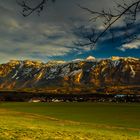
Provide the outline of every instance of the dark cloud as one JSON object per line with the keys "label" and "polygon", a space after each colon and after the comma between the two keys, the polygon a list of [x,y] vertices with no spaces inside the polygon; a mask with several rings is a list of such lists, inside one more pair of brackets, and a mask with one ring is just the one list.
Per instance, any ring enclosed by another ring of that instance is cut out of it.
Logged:
{"label": "dark cloud", "polygon": [[[86,12],[77,6],[77,4],[94,9],[98,11],[104,8],[113,7],[114,3],[112,0],[57,0],[53,5],[50,1],[47,8],[42,12],[40,16],[35,13],[30,16],[25,18],[21,15],[20,10],[21,12],[21,6],[17,5],[16,0],[3,0],[0,4],[0,58],[0,62],[4,62],[13,59],[38,59],[46,61],[50,59],[65,59],[69,60],[78,57],[84,57],[92,54],[98,57],[101,57],[101,53],[103,53],[102,49],[105,45],[102,43],[99,44],[97,50],[90,50],[88,46],[84,47],[76,46],[73,44],[79,37],[75,34],[78,30],[75,28],[82,26],[82,25],[90,27],[91,25],[93,28],[93,23],[89,21],[90,15]],[[102,57],[107,57],[113,54],[105,52]],[[113,51],[117,50],[118,55],[122,51],[116,48],[111,50]],[[37,1],[33,1],[33,5],[35,5]],[[106,41],[107,44],[110,45],[109,41]],[[98,28],[98,24],[95,26]],[[117,31],[119,29],[113,29]],[[118,48],[121,47],[116,45]],[[124,54],[128,51],[125,51],[124,53]],[[137,48],[137,52],[139,51]],[[128,55],[129,53],[125,54]],[[107,40],[107,38],[104,39]]]}

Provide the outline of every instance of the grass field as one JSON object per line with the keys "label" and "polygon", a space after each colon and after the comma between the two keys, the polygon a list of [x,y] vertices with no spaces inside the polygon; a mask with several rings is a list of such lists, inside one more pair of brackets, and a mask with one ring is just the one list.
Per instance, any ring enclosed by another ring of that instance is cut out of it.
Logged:
{"label": "grass field", "polygon": [[0,103],[0,140],[10,139],[17,140],[47,140],[45,139],[51,140],[56,139],[63,140],[140,140],[140,104],[131,104],[99,103],[6,103],[2,102],[4,103]]}

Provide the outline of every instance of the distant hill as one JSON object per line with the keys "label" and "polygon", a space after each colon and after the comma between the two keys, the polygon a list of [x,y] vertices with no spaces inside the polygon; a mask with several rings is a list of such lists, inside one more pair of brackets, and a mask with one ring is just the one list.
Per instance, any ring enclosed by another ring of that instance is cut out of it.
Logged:
{"label": "distant hill", "polygon": [[5,64],[0,64],[0,90],[14,90],[33,91],[38,92],[61,93],[100,93],[111,93],[140,94],[140,58],[124,57],[117,57],[113,56],[112,58],[99,60],[91,56],[84,60],[77,59],[70,62],[58,61],[50,61],[47,63],[43,63],[39,61],[35,61],[27,60],[23,61],[17,60],[12,60]]}

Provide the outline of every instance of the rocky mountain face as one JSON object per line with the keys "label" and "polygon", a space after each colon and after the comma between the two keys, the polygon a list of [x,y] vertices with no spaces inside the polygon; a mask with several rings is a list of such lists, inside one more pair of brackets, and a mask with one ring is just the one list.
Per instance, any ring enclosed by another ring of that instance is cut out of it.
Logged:
{"label": "rocky mountain face", "polygon": [[26,60],[25,61],[13,60],[5,64],[0,64],[0,90],[26,90],[24,89],[50,92],[52,91],[56,93],[61,92],[67,93],[72,92],[78,92],[76,93],[85,92],[89,92],[94,93],[98,92],[113,93],[134,93],[140,94],[140,59],[136,58],[131,58],[113,57],[109,59],[98,60],[93,57],[89,57],[85,60],[74,60],[70,62],[58,61],[51,61],[47,63],[43,63],[38,61],[34,61]]}

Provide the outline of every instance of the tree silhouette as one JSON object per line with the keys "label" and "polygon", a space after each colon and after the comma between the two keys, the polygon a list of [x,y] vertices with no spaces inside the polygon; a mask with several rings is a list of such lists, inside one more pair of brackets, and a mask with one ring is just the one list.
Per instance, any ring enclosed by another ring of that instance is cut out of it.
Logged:
{"label": "tree silhouette", "polygon": [[44,9],[48,2],[49,1],[55,2],[55,0],[39,0],[39,1],[35,7],[30,6],[31,2],[30,0],[24,0],[20,1],[18,0],[17,2],[22,8],[22,14],[25,18],[26,17],[30,15],[35,12],[39,13],[37,14],[40,15],[40,14]]}
{"label": "tree silhouette", "polygon": [[105,34],[106,32],[110,31],[113,40],[114,34],[111,29],[116,23],[121,21],[122,19],[125,26],[124,31],[124,35],[125,35],[127,39],[126,42],[131,42],[136,39],[138,39],[138,35],[134,33],[134,34],[129,33],[129,30],[133,28],[134,28],[138,15],[140,12],[140,0],[134,0],[130,2],[129,3],[124,1],[123,2],[122,4],[118,3],[116,3],[116,9],[114,10],[108,9],[100,11],[95,11],[83,6],[79,5],[78,6],[84,10],[88,12],[92,15],[92,19],[91,17],[90,21],[95,22],[102,21],[103,30],[97,33],[95,31],[97,30],[93,28],[91,28],[90,33],[87,34],[89,35],[85,35],[83,34],[86,40],[86,42],[78,42],[78,45],[82,46],[86,46],[90,45],[94,46]]}
{"label": "tree silhouette", "polygon": [[[123,20],[123,23],[125,23],[124,33],[127,38],[127,42],[130,42],[138,38],[137,34],[128,33],[131,27],[134,28],[138,15],[140,12],[140,0],[133,0],[130,2],[126,2],[123,0],[123,2],[121,3],[116,3],[116,9],[114,10],[108,9],[100,11],[95,11],[88,8],[80,5],[81,4],[77,5],[82,9],[90,13],[92,17],[90,20],[91,21],[96,23],[99,21],[101,21],[104,28],[103,30],[99,31],[97,31],[97,29],[93,27],[91,29],[89,33],[87,34],[85,34],[84,30],[83,32],[81,27],[81,36],[84,41],[79,41],[75,44],[82,46],[86,46],[90,45],[90,46],[94,47],[95,44],[99,42],[101,38],[105,35],[105,33],[109,31],[111,34],[113,39],[114,35],[114,34],[111,29],[116,23],[122,20]],[[34,7],[31,7],[30,4],[29,0],[23,0],[17,3],[22,7],[22,14],[25,18],[35,12],[37,12],[40,16],[40,14],[44,9],[48,2],[49,1],[55,2],[55,0],[39,0],[38,4]]]}

